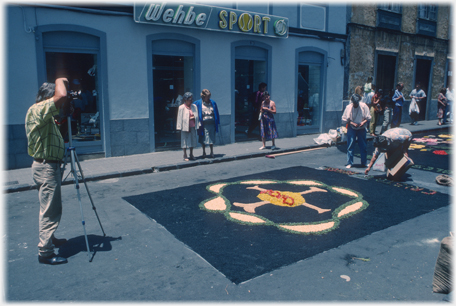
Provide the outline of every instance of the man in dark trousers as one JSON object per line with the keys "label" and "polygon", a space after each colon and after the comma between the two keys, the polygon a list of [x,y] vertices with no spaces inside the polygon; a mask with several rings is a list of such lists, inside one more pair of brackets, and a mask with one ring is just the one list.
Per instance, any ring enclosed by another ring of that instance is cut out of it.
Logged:
{"label": "man in dark trousers", "polygon": [[28,142],[28,154],[34,158],[32,169],[33,179],[38,188],[40,205],[39,222],[39,230],[38,259],[39,263],[48,264],[52,265],[66,263],[68,259],[57,256],[54,252],[54,247],[57,247],[66,242],[66,239],[57,239],[54,234],[60,222],[62,212],[61,189],[61,181],[62,177],[60,165],[64,156],[65,147],[63,138],[54,117],[59,116],[59,110],[65,106],[69,106],[67,95],[68,80],[65,78],[58,78],[54,83],[44,83],[40,88],[36,98],[36,103],[30,107],[26,115],[26,131]]}
{"label": "man in dark trousers", "polygon": [[249,138],[254,137],[255,137],[252,133],[259,125],[260,122],[258,118],[259,118],[260,108],[261,110],[261,105],[264,100],[264,93],[267,88],[267,84],[263,82],[259,84],[259,89],[255,94],[254,99],[252,102],[253,109],[252,116],[250,122],[249,127],[247,131],[247,135]]}

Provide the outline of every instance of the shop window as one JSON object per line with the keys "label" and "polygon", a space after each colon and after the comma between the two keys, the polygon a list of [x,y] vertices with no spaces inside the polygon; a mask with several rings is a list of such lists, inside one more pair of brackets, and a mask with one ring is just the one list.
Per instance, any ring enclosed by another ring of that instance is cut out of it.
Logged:
{"label": "shop window", "polygon": [[46,74],[47,80],[52,81],[56,79],[58,73],[64,72],[68,77],[71,100],[74,110],[70,116],[71,121],[72,139],[75,146],[87,146],[90,142],[92,149],[94,148],[93,144],[98,144],[101,151],[101,144],[100,109],[100,104],[98,100],[98,87],[96,75],[97,72],[95,63],[97,62],[95,54],[76,53],[52,52],[45,52],[46,68]]}

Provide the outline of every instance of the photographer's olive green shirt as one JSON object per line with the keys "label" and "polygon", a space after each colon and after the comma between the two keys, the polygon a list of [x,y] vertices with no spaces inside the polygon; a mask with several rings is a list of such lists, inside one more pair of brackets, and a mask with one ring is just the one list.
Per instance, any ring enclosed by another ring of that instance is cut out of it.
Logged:
{"label": "photographer's olive green shirt", "polygon": [[63,159],[65,149],[64,142],[59,129],[53,117],[58,115],[59,111],[55,106],[53,98],[49,99],[35,104],[30,107],[26,115],[25,126],[26,124],[26,133],[28,141],[28,154],[34,158],[59,161]]}

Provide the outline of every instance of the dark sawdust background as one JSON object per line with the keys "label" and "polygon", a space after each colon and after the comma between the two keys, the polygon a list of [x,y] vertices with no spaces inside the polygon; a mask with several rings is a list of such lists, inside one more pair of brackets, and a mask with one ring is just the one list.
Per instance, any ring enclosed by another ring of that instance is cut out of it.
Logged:
{"label": "dark sawdust background", "polygon": [[[222,213],[208,212],[199,208],[199,203],[215,196],[205,188],[214,182],[143,194],[124,198],[129,203],[163,226],[178,239],[192,249],[233,282],[237,284],[344,244],[375,232],[400,223],[444,206],[449,205],[449,195],[439,193],[429,195],[385,184],[380,184],[374,180],[364,180],[339,173],[302,167],[292,167],[285,169],[260,173],[216,182],[235,182],[245,180],[269,179],[274,180],[316,180],[333,187],[344,187],[359,192],[369,204],[366,210],[342,220],[338,228],[330,232],[319,235],[307,235],[291,233],[280,230],[274,226],[244,225],[227,220]],[[247,199],[246,203],[255,202],[258,192],[251,193],[244,188],[226,188],[223,193],[229,200],[233,194],[237,200]],[[310,197],[304,196],[309,203],[323,208],[327,205],[336,205],[340,198],[328,204],[328,193],[315,193]],[[288,213],[290,222],[299,222],[295,210],[285,207],[275,221],[283,222]],[[307,209],[302,222],[312,221],[312,213],[316,217],[315,221],[322,217]],[[264,205],[262,213],[274,215],[277,208],[272,205]]]}

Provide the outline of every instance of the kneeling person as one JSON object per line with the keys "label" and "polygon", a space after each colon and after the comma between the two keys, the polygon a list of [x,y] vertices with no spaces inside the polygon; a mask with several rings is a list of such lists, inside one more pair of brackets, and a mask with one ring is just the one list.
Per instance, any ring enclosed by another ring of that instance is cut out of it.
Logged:
{"label": "kneeling person", "polygon": [[379,136],[374,137],[374,145],[375,149],[373,153],[373,156],[369,164],[367,169],[364,171],[366,176],[379,156],[381,152],[386,152],[389,156],[396,151],[400,150],[408,158],[408,149],[411,143],[412,138],[412,134],[409,130],[402,128],[393,128],[388,130]]}

